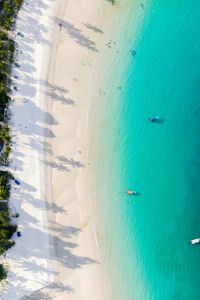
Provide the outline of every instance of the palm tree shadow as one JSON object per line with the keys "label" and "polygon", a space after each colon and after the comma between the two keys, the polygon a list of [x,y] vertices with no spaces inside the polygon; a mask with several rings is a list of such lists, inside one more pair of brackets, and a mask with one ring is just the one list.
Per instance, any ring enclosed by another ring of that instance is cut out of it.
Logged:
{"label": "palm tree shadow", "polygon": [[54,17],[53,20],[56,24],[56,25],[61,24],[64,31],[66,31],[68,34],[75,42],[84,47],[95,52],[100,52],[96,49],[95,42],[91,40],[83,34],[81,30],[77,28],[71,23],[65,20],[63,20],[57,17]]}
{"label": "palm tree shadow", "polygon": [[97,27],[92,25],[89,23],[83,23],[87,28],[93,30],[94,32],[103,34],[103,31]]}
{"label": "palm tree shadow", "polygon": [[72,158],[69,159],[62,155],[57,157],[59,161],[65,164],[70,165],[74,168],[84,168],[85,166],[79,161],[75,160]]}

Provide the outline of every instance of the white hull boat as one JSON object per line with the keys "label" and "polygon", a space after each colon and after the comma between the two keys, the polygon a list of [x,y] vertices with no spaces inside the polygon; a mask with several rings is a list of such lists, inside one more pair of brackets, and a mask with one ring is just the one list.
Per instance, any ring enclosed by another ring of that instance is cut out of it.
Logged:
{"label": "white hull boat", "polygon": [[196,244],[200,244],[200,238],[196,238],[198,239],[193,239],[188,242],[193,245]]}

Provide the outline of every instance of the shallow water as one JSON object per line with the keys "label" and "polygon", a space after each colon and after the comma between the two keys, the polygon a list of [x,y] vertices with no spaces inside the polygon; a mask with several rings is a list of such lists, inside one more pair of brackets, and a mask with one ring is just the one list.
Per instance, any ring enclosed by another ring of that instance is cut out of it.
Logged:
{"label": "shallow water", "polygon": [[[114,69],[112,64],[112,72],[106,72],[103,89],[106,94],[102,96],[98,108],[93,108],[95,112],[94,126],[92,130],[93,142],[91,146],[93,182],[92,195],[97,216],[97,235],[106,266],[108,281],[112,282],[111,291],[113,300],[154,299],[179,299],[183,300],[200,299],[200,272],[199,268],[200,256],[200,247],[188,245],[188,239],[200,237],[200,219],[199,215],[200,201],[200,78],[200,4],[196,1],[175,1],[171,3],[164,1],[151,1],[145,12],[145,16],[137,34],[137,39],[133,39],[132,46],[136,51],[135,57],[129,56],[125,64],[123,46],[129,47],[130,38],[119,48],[122,52]],[[155,114],[162,118],[162,123],[149,123],[147,118]],[[128,189],[135,189],[141,194],[136,197],[129,197],[124,193]],[[125,32],[119,32],[123,36]]]}

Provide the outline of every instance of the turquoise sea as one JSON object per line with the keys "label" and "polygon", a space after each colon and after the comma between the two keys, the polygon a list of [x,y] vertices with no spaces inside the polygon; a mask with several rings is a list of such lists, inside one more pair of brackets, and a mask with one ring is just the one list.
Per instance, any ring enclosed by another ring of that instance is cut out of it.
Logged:
{"label": "turquoise sea", "polygon": [[[137,35],[135,29],[135,4],[130,3],[127,10],[124,0],[118,13],[128,17],[120,23],[116,35],[117,53],[115,45],[105,53],[112,58],[105,62],[104,80],[98,93],[98,104],[90,109],[94,112],[89,118],[93,125],[90,142],[92,195],[96,217],[97,238],[105,265],[105,270],[112,300],[200,300],[200,245],[190,246],[187,241],[200,236],[200,2],[193,0],[153,1],[144,2],[144,9],[137,0]],[[153,115],[158,115],[163,119],[162,123],[149,123],[148,118]],[[127,188],[137,190],[141,195],[131,197],[126,195]],[[131,56],[130,49],[135,50],[136,54]]]}

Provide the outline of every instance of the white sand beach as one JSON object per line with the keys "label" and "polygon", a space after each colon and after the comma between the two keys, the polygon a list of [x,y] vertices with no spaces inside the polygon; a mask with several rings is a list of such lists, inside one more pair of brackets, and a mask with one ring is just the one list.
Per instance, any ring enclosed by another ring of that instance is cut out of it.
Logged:
{"label": "white sand beach", "polygon": [[107,299],[106,288],[101,259],[95,235],[95,224],[89,190],[88,175],[90,164],[87,148],[88,130],[88,110],[91,94],[90,90],[92,63],[99,51],[97,44],[101,45],[104,38],[101,30],[96,27],[97,19],[103,14],[105,7],[110,7],[111,3],[90,0],[78,1],[26,0],[17,18],[16,39],[18,46],[16,61],[20,66],[13,69],[13,86],[17,86],[18,91],[13,91],[13,102],[11,106],[11,127],[13,139],[12,159],[10,168],[21,184],[16,187],[13,182],[10,204],[11,210],[21,214],[17,220],[21,237],[13,236],[17,244],[7,252],[5,261],[8,266],[8,277],[1,294],[1,299],[5,300],[30,299]]}

